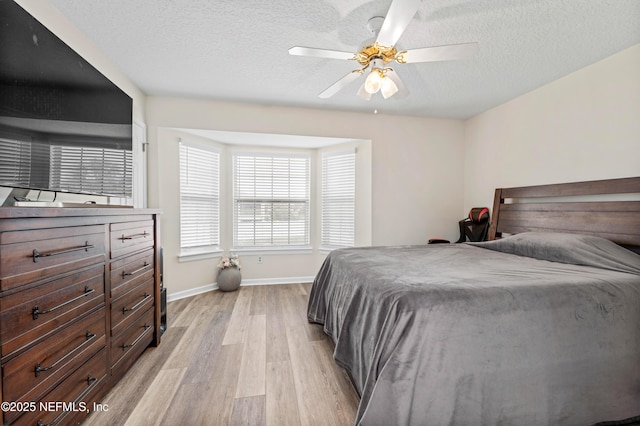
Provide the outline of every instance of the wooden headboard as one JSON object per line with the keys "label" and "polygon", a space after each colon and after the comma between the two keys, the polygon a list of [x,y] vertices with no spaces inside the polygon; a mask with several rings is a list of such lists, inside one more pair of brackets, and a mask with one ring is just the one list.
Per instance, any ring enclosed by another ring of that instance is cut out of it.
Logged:
{"label": "wooden headboard", "polygon": [[[610,194],[640,194],[640,177],[569,183],[496,189],[492,214],[492,221],[489,233],[489,240],[500,238],[503,233],[514,234],[529,231],[568,232],[600,236],[622,245],[640,247],[640,201],[615,201]],[[573,201],[571,197],[584,197],[587,201]],[[595,196],[601,196],[602,201],[597,199],[591,200]],[[548,198],[559,198],[552,201]]]}

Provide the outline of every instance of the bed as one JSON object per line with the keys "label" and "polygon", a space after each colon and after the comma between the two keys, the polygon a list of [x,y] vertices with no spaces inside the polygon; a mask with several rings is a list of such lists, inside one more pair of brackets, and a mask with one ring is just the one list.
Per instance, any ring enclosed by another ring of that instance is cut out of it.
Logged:
{"label": "bed", "polygon": [[477,243],[339,249],[329,253],[315,279],[309,296],[308,321],[321,324],[335,343],[334,359],[348,373],[361,398],[355,424],[363,425],[589,425],[633,419],[640,421],[640,255],[634,252],[640,247],[640,202],[623,194],[640,194],[640,177],[597,181],[496,189],[489,242]]}

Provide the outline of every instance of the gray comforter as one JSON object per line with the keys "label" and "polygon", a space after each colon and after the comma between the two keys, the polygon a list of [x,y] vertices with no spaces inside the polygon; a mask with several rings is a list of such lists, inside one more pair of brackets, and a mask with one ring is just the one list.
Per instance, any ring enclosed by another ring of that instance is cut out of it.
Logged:
{"label": "gray comforter", "polygon": [[487,243],[342,249],[330,253],[314,281],[308,307],[308,321],[324,324],[324,330],[335,341],[334,359],[348,372],[361,398],[356,424],[373,425],[588,425],[601,421],[621,419],[640,415],[640,257],[607,241],[584,236],[531,233]]}

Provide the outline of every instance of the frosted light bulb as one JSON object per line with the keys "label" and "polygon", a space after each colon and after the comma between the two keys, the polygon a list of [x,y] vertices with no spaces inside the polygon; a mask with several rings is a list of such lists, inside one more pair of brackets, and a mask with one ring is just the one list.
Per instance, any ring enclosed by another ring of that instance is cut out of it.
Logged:
{"label": "frosted light bulb", "polygon": [[384,98],[385,99],[386,99],[392,96],[398,91],[398,87],[397,86],[393,80],[386,76],[382,78],[381,87],[381,92]]}
{"label": "frosted light bulb", "polygon": [[373,69],[365,81],[365,89],[368,93],[372,94],[376,93],[380,90],[381,86],[381,81],[382,79],[378,70],[377,69]]}

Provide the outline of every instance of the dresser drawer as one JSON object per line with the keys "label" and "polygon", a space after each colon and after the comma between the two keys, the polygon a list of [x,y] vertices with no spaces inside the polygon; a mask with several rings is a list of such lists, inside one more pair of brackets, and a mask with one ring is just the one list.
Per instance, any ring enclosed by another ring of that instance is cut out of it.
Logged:
{"label": "dresser drawer", "polygon": [[154,304],[154,286],[155,282],[152,278],[137,286],[121,297],[111,302],[111,336],[116,335],[143,312]]}
{"label": "dresser drawer", "polygon": [[101,348],[105,346],[105,312],[104,307],[67,327],[16,357],[3,364],[3,397],[5,401],[30,401],[38,399],[67,375],[82,364]]}
{"label": "dresser drawer", "polygon": [[[65,421],[70,417],[79,412],[84,412],[85,417],[92,408],[88,401],[93,393],[106,381],[107,367],[107,351],[104,347],[88,361],[76,370],[66,379],[39,401],[36,406],[38,410],[26,413],[17,420],[16,424],[25,425],[53,425],[72,424]],[[61,402],[69,404],[65,409],[56,404]],[[42,403],[46,407],[46,411],[39,410]],[[5,417],[5,422],[9,422],[14,419]]]}
{"label": "dresser drawer", "polygon": [[30,282],[66,272],[96,263],[104,262],[105,244],[105,226],[86,226],[5,232],[0,235],[0,290],[8,290]]}
{"label": "dresser drawer", "polygon": [[115,368],[119,362],[124,362],[123,359],[126,356],[134,356],[142,352],[149,344],[153,336],[154,326],[154,309],[149,309],[130,323],[126,329],[119,335],[111,339],[111,346],[110,357],[111,365]]}
{"label": "dresser drawer", "polygon": [[45,283],[18,293],[14,293],[3,298],[0,307],[0,333],[1,355],[4,357],[25,346],[55,333],[57,328],[62,326],[105,302],[104,287],[104,264],[99,264]]}
{"label": "dresser drawer", "polygon": [[152,220],[147,221],[143,221],[111,224],[110,229],[110,254],[111,258],[115,258],[154,246],[154,225]]}
{"label": "dresser drawer", "polygon": [[110,269],[111,298],[117,298],[128,291],[138,283],[146,280],[153,276],[154,272],[154,249],[148,249],[143,252],[139,253],[117,260],[111,262]]}

